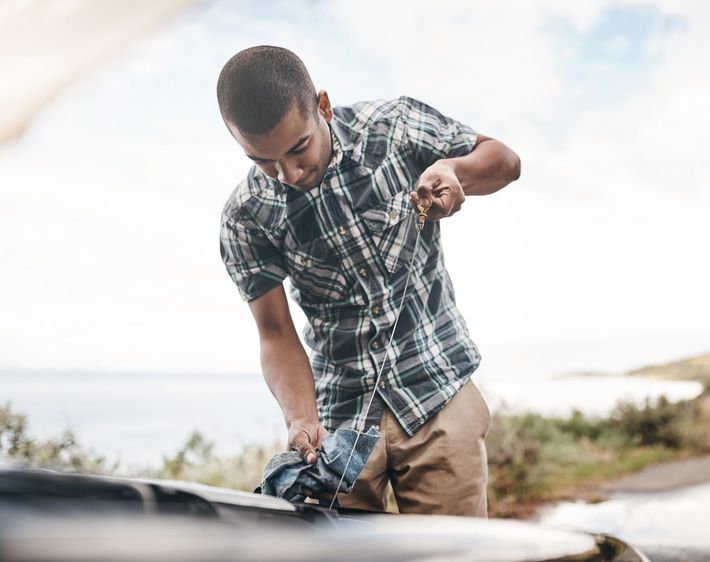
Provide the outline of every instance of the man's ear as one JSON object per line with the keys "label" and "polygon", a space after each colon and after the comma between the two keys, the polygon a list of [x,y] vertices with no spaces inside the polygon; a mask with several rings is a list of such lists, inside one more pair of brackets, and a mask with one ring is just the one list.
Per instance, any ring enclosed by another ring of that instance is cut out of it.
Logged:
{"label": "man's ear", "polygon": [[333,112],[327,92],[325,90],[321,90],[318,92],[317,99],[318,111],[325,119],[329,124],[333,117]]}

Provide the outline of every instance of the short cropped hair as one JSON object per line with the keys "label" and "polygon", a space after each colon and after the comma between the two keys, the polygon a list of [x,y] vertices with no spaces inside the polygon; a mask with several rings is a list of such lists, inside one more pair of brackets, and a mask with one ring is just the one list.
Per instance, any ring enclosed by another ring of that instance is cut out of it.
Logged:
{"label": "short cropped hair", "polygon": [[300,58],[287,49],[273,46],[256,46],[238,52],[225,64],[219,76],[217,87],[217,97],[221,113],[226,123],[236,126],[238,130],[251,134],[265,134],[273,130],[279,123],[287,112],[296,104],[304,118],[317,114],[317,98],[315,88],[308,72]]}

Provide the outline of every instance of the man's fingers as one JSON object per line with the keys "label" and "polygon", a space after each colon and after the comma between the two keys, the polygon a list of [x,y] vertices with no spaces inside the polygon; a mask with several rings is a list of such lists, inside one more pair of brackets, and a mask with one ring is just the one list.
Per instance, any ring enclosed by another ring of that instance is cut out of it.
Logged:
{"label": "man's fingers", "polygon": [[450,190],[442,190],[439,195],[435,199],[435,206],[439,209],[442,216],[449,216],[453,209],[454,204],[453,204]]}
{"label": "man's fingers", "polygon": [[432,203],[432,194],[434,186],[431,182],[422,182],[417,186],[416,191],[416,199],[415,206],[419,205],[425,208],[431,207]]}
{"label": "man's fingers", "polygon": [[329,434],[327,430],[321,425],[319,428],[317,435],[317,441],[315,445],[316,449],[319,450],[322,448],[322,439],[328,435]]}
{"label": "man's fingers", "polygon": [[315,449],[309,444],[300,444],[295,446],[297,450],[301,456],[307,463],[311,464],[315,463],[317,459],[317,455]]}
{"label": "man's fingers", "polygon": [[420,206],[427,209],[427,219],[430,221],[436,221],[449,216],[459,211],[465,199],[465,195],[462,190],[440,178],[436,178],[432,181],[425,180],[417,186],[416,190],[409,193],[410,204],[418,210]]}
{"label": "man's fingers", "polygon": [[409,197],[410,203],[416,210],[418,202],[418,197],[416,191],[413,191],[409,193]]}
{"label": "man's fingers", "polygon": [[303,495],[307,497],[330,501],[335,497],[335,494],[327,492],[316,494],[311,488],[304,487],[302,491]]}
{"label": "man's fingers", "polygon": [[307,463],[314,464],[317,459],[317,454],[315,448],[310,442],[308,434],[302,430],[294,438],[292,444],[292,448],[296,450]]}

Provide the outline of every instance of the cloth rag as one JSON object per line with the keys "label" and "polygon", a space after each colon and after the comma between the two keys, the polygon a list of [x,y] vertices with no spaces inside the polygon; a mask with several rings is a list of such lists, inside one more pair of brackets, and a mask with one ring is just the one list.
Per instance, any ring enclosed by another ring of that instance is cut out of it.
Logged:
{"label": "cloth rag", "polygon": [[[372,426],[358,438],[358,432],[352,429],[340,428],[329,434],[321,440],[321,448],[315,464],[307,464],[296,450],[277,454],[268,463],[264,471],[260,493],[283,498],[293,502],[305,500],[305,489],[310,489],[316,497],[326,494],[346,493],[351,490],[357,478],[367,462],[380,437],[377,426]],[[321,506],[330,502],[320,499]],[[342,476],[342,484],[337,488]],[[352,450],[352,457],[348,463]]]}

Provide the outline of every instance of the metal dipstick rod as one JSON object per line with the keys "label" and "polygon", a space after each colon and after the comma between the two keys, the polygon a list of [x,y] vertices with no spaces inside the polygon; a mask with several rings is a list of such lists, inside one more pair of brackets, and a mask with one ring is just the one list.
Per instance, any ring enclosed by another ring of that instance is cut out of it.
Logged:
{"label": "metal dipstick rod", "polygon": [[416,228],[416,237],[412,257],[408,265],[407,275],[402,295],[386,349],[383,360],[379,368],[375,383],[366,408],[361,415],[356,427],[357,435],[334,495],[328,509],[332,510],[337,499],[338,492],[341,486],[359,440],[360,436],[364,431],[364,426],[375,396],[376,390],[380,382],[393,340],[395,331],[398,323],[407,293],[414,261],[416,257],[419,240],[426,221],[429,208],[418,205],[418,213]]}

